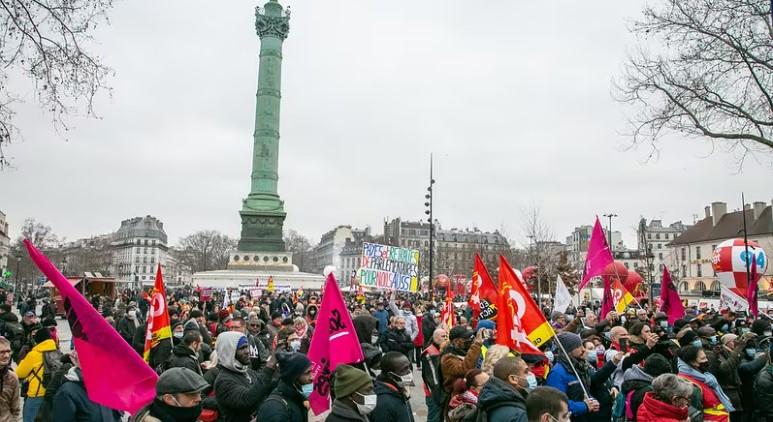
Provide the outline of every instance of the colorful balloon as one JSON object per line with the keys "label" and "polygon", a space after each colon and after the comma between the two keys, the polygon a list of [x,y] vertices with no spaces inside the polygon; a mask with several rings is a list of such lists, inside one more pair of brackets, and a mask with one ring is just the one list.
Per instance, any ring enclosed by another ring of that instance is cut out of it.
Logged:
{"label": "colorful balloon", "polygon": [[450,283],[450,279],[447,275],[443,274],[438,274],[440,275],[437,275],[435,280],[434,287],[438,289],[445,289],[449,287]]}
{"label": "colorful balloon", "polygon": [[743,239],[738,239],[730,239],[721,243],[715,248],[712,259],[712,266],[719,280],[721,285],[734,291],[744,297],[748,285],[747,280],[747,261],[750,269],[752,264],[752,259],[756,261],[756,270],[758,274],[763,274],[767,267],[767,258],[764,251],[756,241],[748,241],[748,254]]}
{"label": "colorful balloon", "polygon": [[618,278],[621,283],[625,284],[629,274],[629,270],[622,262],[618,261],[614,261],[613,263],[606,266],[601,276],[612,278]]}

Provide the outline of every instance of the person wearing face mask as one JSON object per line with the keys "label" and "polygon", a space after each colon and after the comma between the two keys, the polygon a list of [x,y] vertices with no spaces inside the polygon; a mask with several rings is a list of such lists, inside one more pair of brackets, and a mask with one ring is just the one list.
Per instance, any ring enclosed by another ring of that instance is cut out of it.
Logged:
{"label": "person wearing face mask", "polygon": [[518,422],[527,422],[526,398],[529,389],[536,388],[536,381],[533,374],[528,371],[528,365],[520,358],[505,356],[494,365],[493,376],[483,387],[478,398],[478,405],[480,412],[484,412],[488,420],[493,421]]}
{"label": "person wearing face mask", "polygon": [[368,416],[376,407],[378,401],[371,378],[364,371],[348,365],[339,365],[336,369],[333,387],[334,387],[335,400],[333,401],[330,415],[326,418],[325,422],[369,422]]}
{"label": "person wearing face mask", "polygon": [[129,308],[123,317],[120,318],[117,324],[117,330],[120,335],[131,345],[136,331],[139,326],[140,326],[140,322],[137,316],[137,310],[133,308]]}
{"label": "person wearing face mask", "polygon": [[184,334],[181,342],[174,346],[168,368],[181,367],[187,368],[203,376],[203,374],[200,363],[198,359],[198,354],[201,348],[202,342],[202,337],[198,331],[190,330]]}
{"label": "person wearing face mask", "polygon": [[[732,420],[747,420],[747,414],[742,398],[742,378],[747,377],[754,379],[761,368],[758,363],[746,360],[747,354],[746,350],[750,343],[753,348],[756,334],[750,332],[740,336],[733,334],[725,334],[721,339],[722,346],[716,349],[713,358],[710,358],[710,372],[715,375],[723,391],[727,394],[736,410],[731,415]],[[751,358],[757,357],[754,349]]]}
{"label": "person wearing face mask", "polygon": [[377,404],[370,417],[371,422],[414,422],[413,413],[410,403],[410,386],[413,382],[411,364],[407,356],[398,352],[388,352],[383,355],[381,362],[381,371],[374,384],[374,390],[377,395]]}
{"label": "person wearing face mask", "polygon": [[677,360],[678,376],[694,384],[694,391],[691,399],[690,414],[691,420],[700,420],[702,411],[702,420],[716,422],[728,422],[730,413],[735,410],[730,399],[725,393],[714,375],[709,372],[709,361],[703,348],[691,345],[681,349]]}
{"label": "person wearing face mask", "polygon": [[237,332],[224,332],[217,336],[216,348],[218,363],[218,373],[214,383],[214,391],[222,422],[236,422],[249,421],[259,406],[271,392],[275,386],[272,380],[274,373],[274,366],[271,359],[261,373],[257,373],[249,368],[250,363],[249,356],[250,352],[248,340],[245,335]]}
{"label": "person wearing face mask", "polygon": [[663,374],[671,372],[671,364],[665,357],[656,353],[651,355],[644,361],[643,366],[634,365],[625,372],[621,392],[625,400],[625,418],[632,422],[636,422],[637,411],[643,400],[645,393],[652,391],[652,380]]}
{"label": "person wearing face mask", "polygon": [[316,319],[318,312],[318,306],[315,304],[309,304],[306,309],[306,313],[305,317],[306,321],[309,326],[314,327],[316,323]]}
{"label": "person wearing face mask", "polygon": [[201,403],[201,393],[209,384],[198,374],[186,368],[173,368],[166,371],[159,377],[156,387],[156,398],[150,405],[138,412],[134,422],[196,422],[202,410]]}
{"label": "person wearing face mask", "polygon": [[280,381],[276,387],[260,407],[256,420],[263,422],[306,422],[308,417],[308,399],[314,389],[311,361],[302,353],[279,353],[277,357]]}
{"label": "person wearing face mask", "polygon": [[89,399],[83,380],[83,378],[76,352],[71,352],[69,357],[73,365],[64,375],[63,383],[57,388],[55,396],[53,398],[52,413],[54,421],[112,422],[118,422],[122,420],[121,412],[113,410],[96,403]]}
{"label": "person wearing face mask", "polygon": [[394,292],[390,292],[390,298],[389,305],[393,315],[405,318],[405,330],[412,342],[418,335],[418,324],[415,316],[412,311],[412,305],[410,301],[404,301],[402,304],[402,310],[396,306],[394,296]]}
{"label": "person wearing face mask", "polygon": [[442,347],[448,340],[448,333],[443,328],[438,328],[434,330],[430,343],[423,352],[421,357],[422,365],[422,378],[424,382],[425,402],[427,406],[427,422],[439,422],[443,419],[440,412],[443,405],[443,387],[438,372],[438,361],[440,358],[440,351]]}
{"label": "person wearing face mask", "polygon": [[644,398],[636,413],[636,422],[682,422],[688,419],[689,405],[693,391],[693,387],[689,382],[682,379],[673,374],[662,374],[652,381],[652,391],[645,393]]}
{"label": "person wearing face mask", "polygon": [[457,380],[454,386],[453,394],[449,403],[448,419],[452,422],[460,422],[476,411],[479,395],[482,389],[490,379],[489,375],[477,368],[473,368],[467,373],[463,379]]}
{"label": "person wearing face mask", "polygon": [[703,326],[697,329],[698,336],[701,340],[704,348],[707,352],[711,352],[719,343],[719,339],[717,334],[717,330],[710,326]]}
{"label": "person wearing face mask", "polygon": [[[573,333],[561,332],[556,337],[555,341],[559,342],[561,347],[555,352],[555,364],[553,368],[548,374],[545,385],[559,389],[568,396],[573,421],[604,420],[611,420],[612,402],[609,381],[618,364],[623,360],[624,352],[613,353],[601,369],[597,371],[587,362],[586,357],[587,352],[579,336]],[[586,397],[585,392],[591,395]]]}
{"label": "person wearing face mask", "polygon": [[301,317],[296,317],[293,321],[293,327],[296,337],[300,342],[300,349],[294,349],[294,351],[302,353],[308,353],[310,346],[310,342],[313,335],[313,329],[309,327],[305,319]]}

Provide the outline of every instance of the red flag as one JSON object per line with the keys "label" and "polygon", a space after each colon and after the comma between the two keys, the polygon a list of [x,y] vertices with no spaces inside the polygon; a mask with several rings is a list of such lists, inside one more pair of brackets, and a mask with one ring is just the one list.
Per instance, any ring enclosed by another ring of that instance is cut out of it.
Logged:
{"label": "red flag", "polygon": [[523,281],[519,279],[515,272],[504,257],[500,255],[499,289],[499,295],[497,319],[497,344],[506,345],[512,349],[525,353],[542,353],[537,347],[549,340],[554,334],[553,330],[528,292]]}
{"label": "red flag", "polygon": [[477,293],[477,299],[479,303],[479,319],[487,319],[492,320],[496,318],[497,310],[496,306],[498,299],[498,295],[497,288],[492,279],[485,265],[477,253],[474,262],[473,283],[477,274],[479,281],[479,285]]}
{"label": "red flag", "polygon": [[151,292],[150,297],[150,305],[148,311],[148,315],[145,346],[143,356],[145,361],[149,363],[151,349],[157,346],[164,339],[171,339],[171,330],[169,317],[160,263],[157,265],[157,270],[154,288]]}
{"label": "red flag", "polygon": [[661,306],[660,311],[666,313],[668,316],[668,322],[672,325],[677,320],[681,318],[685,315],[684,307],[680,297],[671,279],[667,266],[664,265],[661,287],[661,297],[660,295]]}
{"label": "red flag", "polygon": [[310,406],[316,416],[330,408],[330,383],[332,375],[339,364],[350,364],[359,362],[364,359],[361,347],[350,315],[333,273],[329,273],[325,285],[325,292],[319,312],[316,327],[310,345],[308,357],[312,364],[314,390],[309,398]]}
{"label": "red flag", "polygon": [[446,289],[446,295],[445,304],[441,313],[441,322],[446,323],[447,327],[447,331],[454,327],[455,315],[450,284]]}
{"label": "red flag", "polygon": [[608,244],[599,220],[597,215],[590,240],[584,267],[583,276],[578,289],[584,288],[589,280],[594,277],[602,274],[607,266],[613,263],[613,258]]}
{"label": "red flag", "polygon": [[751,258],[747,257],[747,258],[752,260],[750,272],[751,277],[747,289],[746,296],[749,306],[750,312],[756,319],[759,313],[758,306],[758,291],[757,293],[758,282],[762,274],[758,274],[757,265],[757,257],[755,254],[751,254]]}
{"label": "red flag", "polygon": [[[603,276],[603,294],[601,306],[600,318],[605,318],[610,311],[615,310],[614,299],[611,288],[611,281],[612,277],[608,276]],[[617,278],[614,279],[619,282]]]}
{"label": "red flag", "polygon": [[54,285],[59,291],[62,297],[66,316],[71,330],[75,349],[78,353],[85,389],[91,401],[113,409],[135,413],[152,401],[156,394],[157,375],[118,333],[67,280],[40,251],[35,248],[29,240],[23,241],[31,259],[40,270]]}

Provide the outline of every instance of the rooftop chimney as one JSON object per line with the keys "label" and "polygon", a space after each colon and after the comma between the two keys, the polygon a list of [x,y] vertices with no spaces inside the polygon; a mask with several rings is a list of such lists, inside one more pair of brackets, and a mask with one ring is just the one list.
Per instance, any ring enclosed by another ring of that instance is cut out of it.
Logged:
{"label": "rooftop chimney", "polygon": [[713,217],[713,226],[716,226],[720,220],[727,212],[727,204],[723,202],[713,202],[711,205],[711,213]]}
{"label": "rooftop chimney", "polygon": [[757,221],[760,217],[760,216],[765,209],[765,208],[768,204],[759,201],[754,203],[754,220]]}
{"label": "rooftop chimney", "polygon": [[711,217],[711,210],[710,206],[706,206],[704,210],[705,210],[705,218],[707,218]]}

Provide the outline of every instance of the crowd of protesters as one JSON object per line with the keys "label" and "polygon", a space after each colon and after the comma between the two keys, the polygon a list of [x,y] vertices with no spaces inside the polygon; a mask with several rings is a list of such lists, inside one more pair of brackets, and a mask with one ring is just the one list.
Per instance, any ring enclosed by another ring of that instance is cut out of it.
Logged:
{"label": "crowd of protesters", "polygon": [[[684,317],[670,324],[667,315],[645,307],[632,307],[622,314],[597,315],[597,307],[570,307],[566,313],[551,312],[547,302],[543,311],[557,334],[536,353],[524,353],[496,344],[496,324],[489,320],[476,321],[466,306],[458,307],[451,326],[441,320],[441,304],[420,296],[384,293],[346,298],[365,361],[337,367],[331,385],[332,406],[326,421],[412,422],[419,419],[410,404],[412,387],[421,382],[427,409],[426,421],[633,422],[673,421],[742,422],[773,421],[773,365],[771,361],[771,311],[755,320],[732,312],[687,308]],[[322,297],[313,294],[275,293],[251,299],[246,292],[227,307],[219,297],[202,303],[197,292],[181,290],[167,296],[173,338],[152,349],[149,363],[159,374],[155,400],[131,418],[137,421],[262,421],[300,422],[309,420],[309,396],[312,391],[312,364],[307,357]],[[56,326],[56,308],[50,301],[27,298],[17,303],[18,315],[7,302],[0,305],[0,421],[120,421],[125,415],[89,401],[76,352],[62,353]],[[144,295],[126,291],[113,298],[93,296],[89,301],[140,355],[145,349],[147,302]]]}

